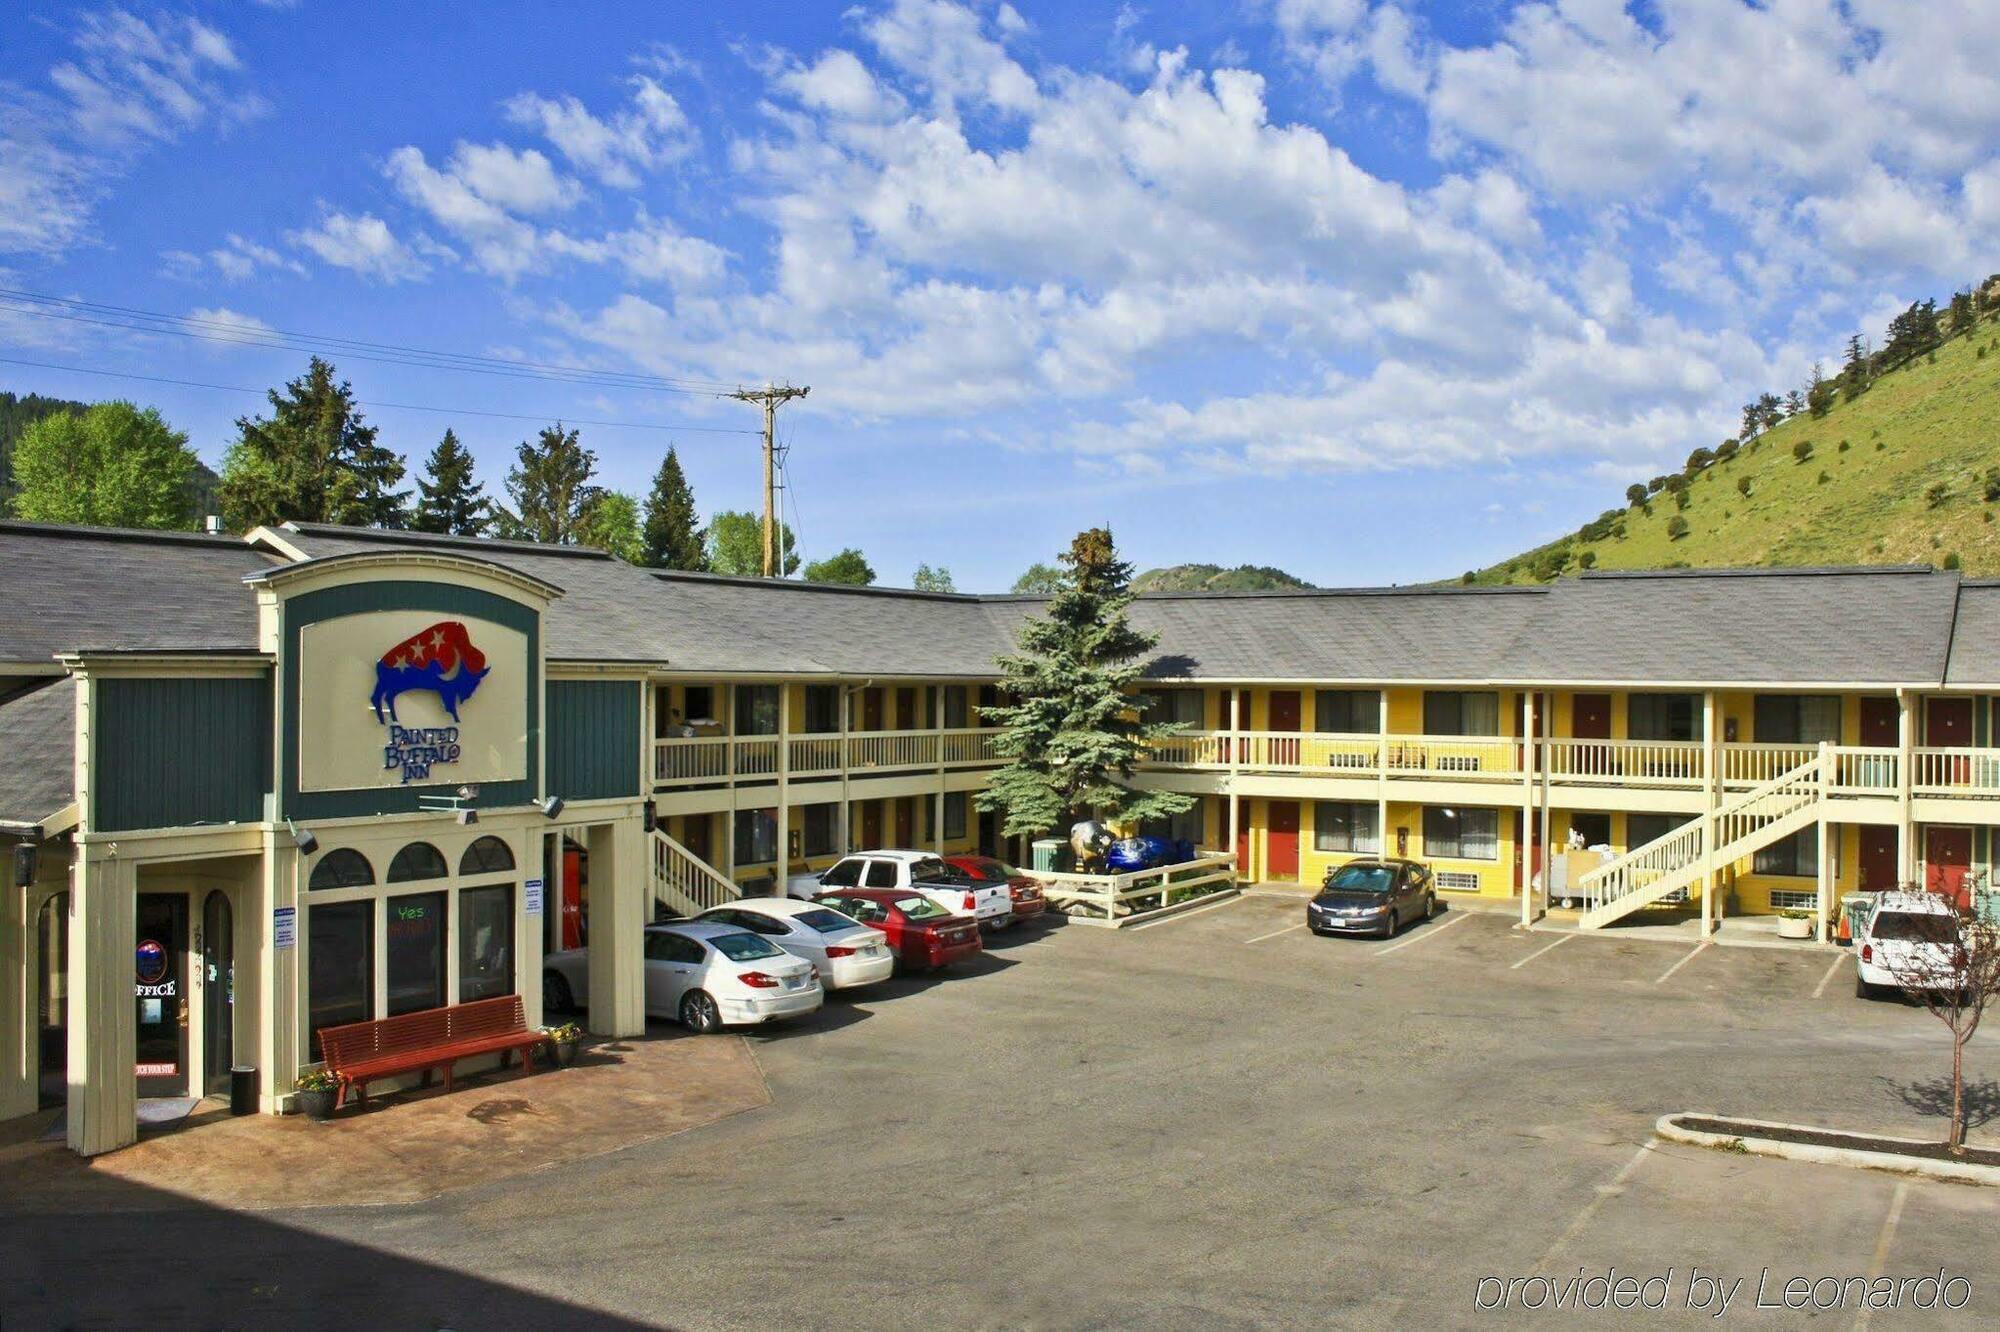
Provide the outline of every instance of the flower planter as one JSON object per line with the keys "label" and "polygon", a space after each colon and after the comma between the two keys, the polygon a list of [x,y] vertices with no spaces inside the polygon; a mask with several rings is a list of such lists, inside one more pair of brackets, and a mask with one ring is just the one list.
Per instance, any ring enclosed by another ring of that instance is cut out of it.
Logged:
{"label": "flower planter", "polygon": [[554,1060],[557,1067],[568,1068],[574,1064],[580,1048],[580,1040],[553,1041]]}
{"label": "flower planter", "polygon": [[1811,939],[1815,932],[1815,921],[1809,918],[1779,917],[1777,930],[1780,938],[1799,940]]}
{"label": "flower planter", "polygon": [[316,1121],[327,1121],[333,1116],[336,1092],[332,1089],[299,1090],[294,1094],[295,1104],[299,1112]]}

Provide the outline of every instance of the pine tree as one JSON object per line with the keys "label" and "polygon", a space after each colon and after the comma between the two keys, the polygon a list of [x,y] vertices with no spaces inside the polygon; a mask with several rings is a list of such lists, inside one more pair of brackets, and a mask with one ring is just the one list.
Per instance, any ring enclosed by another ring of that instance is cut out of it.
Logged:
{"label": "pine tree", "polygon": [[642,562],[650,567],[704,572],[710,567],[705,547],[706,531],[697,526],[694,496],[671,444],[659,469],[645,507]]}
{"label": "pine tree", "polygon": [[420,498],[411,516],[410,528],[419,532],[465,536],[482,536],[491,518],[491,505],[475,478],[472,455],[462,447],[453,430],[448,428],[427,460],[424,475],[416,480]]}
{"label": "pine tree", "polygon": [[392,490],[406,472],[402,458],[376,443],[378,428],[364,424],[347,381],[335,383],[333,366],[314,355],[305,375],[268,394],[271,418],[239,418],[239,437],[225,459],[219,497],[226,515],[236,529],[289,520],[399,527],[406,493]]}
{"label": "pine tree", "polygon": [[1193,797],[1170,792],[1134,790],[1129,784],[1135,767],[1151,743],[1177,733],[1177,724],[1139,721],[1149,699],[1131,692],[1141,677],[1144,656],[1158,639],[1131,629],[1125,613],[1132,600],[1130,565],[1119,559],[1108,528],[1081,532],[1062,558],[1062,582],[1042,614],[1024,623],[1016,639],[1022,652],[1002,659],[1002,691],[1016,702],[983,710],[984,717],[1005,729],[994,741],[998,753],[1009,760],[977,798],[980,809],[1004,811],[1003,835],[1041,835],[1077,813],[1122,825],[1178,813],[1194,806]]}
{"label": "pine tree", "polygon": [[516,466],[510,470],[506,484],[514,508],[500,508],[497,521],[504,537],[554,544],[575,544],[582,517],[603,492],[589,483],[595,472],[595,454],[580,445],[578,430],[566,430],[558,422],[541,430],[536,441],[518,445]]}

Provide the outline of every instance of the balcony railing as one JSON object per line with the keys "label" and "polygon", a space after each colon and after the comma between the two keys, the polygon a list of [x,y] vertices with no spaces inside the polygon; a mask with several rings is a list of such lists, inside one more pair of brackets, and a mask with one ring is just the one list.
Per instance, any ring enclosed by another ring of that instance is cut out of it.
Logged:
{"label": "balcony railing", "polygon": [[[970,768],[1000,763],[993,745],[998,732],[990,728],[956,728],[938,731],[855,732],[844,738],[837,734],[793,735],[785,738],[787,770],[792,776],[822,776],[846,769],[851,772],[881,769]],[[718,784],[736,778],[768,779],[777,776],[780,739],[774,736],[667,738],[654,741],[653,779],[656,786]]]}
{"label": "balcony railing", "polygon": [[1924,747],[1913,752],[1913,794],[1920,796],[2000,796],[2000,749],[1955,749]]}

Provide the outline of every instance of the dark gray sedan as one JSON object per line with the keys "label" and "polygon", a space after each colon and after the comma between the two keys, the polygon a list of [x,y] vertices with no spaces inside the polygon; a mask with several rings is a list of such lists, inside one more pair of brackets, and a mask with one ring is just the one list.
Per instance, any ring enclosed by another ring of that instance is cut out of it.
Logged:
{"label": "dark gray sedan", "polygon": [[1307,905],[1307,924],[1314,933],[1374,934],[1384,938],[1392,937],[1405,923],[1434,916],[1438,909],[1434,877],[1428,867],[1418,862],[1398,859],[1369,859],[1353,861],[1328,871],[1321,890]]}

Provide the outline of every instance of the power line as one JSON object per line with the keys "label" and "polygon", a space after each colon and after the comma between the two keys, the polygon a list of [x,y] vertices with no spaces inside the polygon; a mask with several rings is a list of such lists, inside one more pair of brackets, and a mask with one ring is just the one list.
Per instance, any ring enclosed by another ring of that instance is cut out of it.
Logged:
{"label": "power line", "polygon": [[[262,395],[268,390],[237,386],[4,357],[0,357],[0,363],[74,373],[104,376],[203,389]],[[558,419],[558,414],[522,414],[362,399],[356,398],[356,404],[380,409],[406,410],[501,419],[546,422]],[[759,436],[762,431],[678,423],[652,423],[574,418],[563,415],[559,419],[570,425]]]}
{"label": "power line", "polygon": [[199,318],[1,288],[0,297],[10,302],[0,309],[24,315],[144,333],[159,333],[225,344],[307,352],[322,349],[350,359],[595,386],[722,397],[737,386],[728,382],[645,374],[560,363],[498,357],[267,328],[252,328],[228,321]]}

